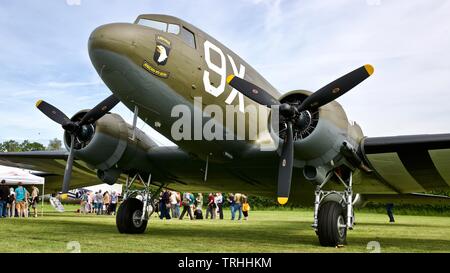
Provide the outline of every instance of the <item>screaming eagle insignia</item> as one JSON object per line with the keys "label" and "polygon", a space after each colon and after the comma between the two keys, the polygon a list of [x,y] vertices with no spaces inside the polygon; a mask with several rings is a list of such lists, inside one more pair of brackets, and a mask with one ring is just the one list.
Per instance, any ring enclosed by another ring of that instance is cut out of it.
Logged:
{"label": "screaming eagle insignia", "polygon": [[156,64],[160,65],[164,65],[167,63],[171,48],[171,42],[166,38],[162,36],[158,35],[156,37],[156,46],[153,58]]}

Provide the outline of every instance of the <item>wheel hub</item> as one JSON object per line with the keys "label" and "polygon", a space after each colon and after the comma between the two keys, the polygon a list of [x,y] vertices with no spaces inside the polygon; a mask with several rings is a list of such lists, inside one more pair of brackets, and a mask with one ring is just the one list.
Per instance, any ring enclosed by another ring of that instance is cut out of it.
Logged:
{"label": "wheel hub", "polygon": [[340,214],[337,220],[337,224],[339,236],[341,237],[345,236],[346,226],[344,217],[341,215]]}
{"label": "wheel hub", "polygon": [[134,212],[132,216],[132,220],[133,224],[136,228],[138,228],[143,224],[142,217],[142,212],[141,210],[138,210],[134,211]]}

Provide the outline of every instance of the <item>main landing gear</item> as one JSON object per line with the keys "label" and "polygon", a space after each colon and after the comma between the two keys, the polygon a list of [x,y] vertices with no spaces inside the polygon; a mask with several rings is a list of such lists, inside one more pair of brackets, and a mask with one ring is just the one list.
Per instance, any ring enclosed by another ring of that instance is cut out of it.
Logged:
{"label": "main landing gear", "polygon": [[[352,230],[354,223],[353,198],[352,183],[352,172],[345,181],[335,172],[329,174],[324,181],[324,182],[316,187],[314,209],[314,222],[312,226],[315,230],[318,236],[320,244],[323,246],[342,246],[346,244],[347,232],[348,229]],[[323,188],[329,181],[333,175],[344,185],[345,189],[344,191],[324,191]]]}
{"label": "main landing gear", "polygon": [[[155,194],[152,194],[150,190],[151,180],[151,176],[150,174],[146,183],[138,173],[131,180],[127,176],[126,187],[124,196],[124,200],[119,207],[116,218],[116,225],[120,233],[136,234],[145,232],[149,218],[154,211],[153,204],[153,196],[158,196],[163,186],[162,184]],[[137,190],[132,190],[131,187],[136,181],[136,180],[141,182],[143,189]]]}

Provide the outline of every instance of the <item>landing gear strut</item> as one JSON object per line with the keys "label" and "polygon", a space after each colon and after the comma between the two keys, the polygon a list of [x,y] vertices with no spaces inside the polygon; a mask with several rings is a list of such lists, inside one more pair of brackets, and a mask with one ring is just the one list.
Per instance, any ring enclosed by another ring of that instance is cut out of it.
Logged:
{"label": "landing gear strut", "polygon": [[[352,173],[350,172],[349,177],[344,181],[339,174],[335,172],[330,174],[325,178],[324,182],[316,187],[314,209],[314,222],[312,226],[315,230],[319,238],[320,244],[323,246],[340,246],[346,244],[347,231],[348,229],[352,230],[354,222],[353,202],[352,179]],[[324,191],[323,188],[334,174],[346,189],[342,192],[338,191]]]}
{"label": "landing gear strut", "polygon": [[[158,196],[163,186],[162,184],[153,196],[150,190],[151,180],[151,176],[150,174],[146,183],[138,173],[131,179],[127,177],[125,193],[124,194],[124,200],[119,207],[116,218],[116,225],[120,233],[128,233],[133,234],[145,232],[149,218],[154,211],[153,202],[154,196]],[[143,189],[137,190],[132,190],[131,187],[136,181],[140,181],[143,186]]]}

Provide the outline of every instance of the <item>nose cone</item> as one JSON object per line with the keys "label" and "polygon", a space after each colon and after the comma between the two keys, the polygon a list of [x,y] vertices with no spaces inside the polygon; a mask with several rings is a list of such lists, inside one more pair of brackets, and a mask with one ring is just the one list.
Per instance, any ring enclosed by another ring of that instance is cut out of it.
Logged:
{"label": "nose cone", "polygon": [[101,26],[94,30],[89,39],[88,45],[89,55],[93,64],[96,68],[98,70],[101,66],[106,65],[103,57],[106,53],[111,54],[111,53],[123,56],[131,56],[136,47],[137,30],[135,25],[126,23],[115,23]]}

